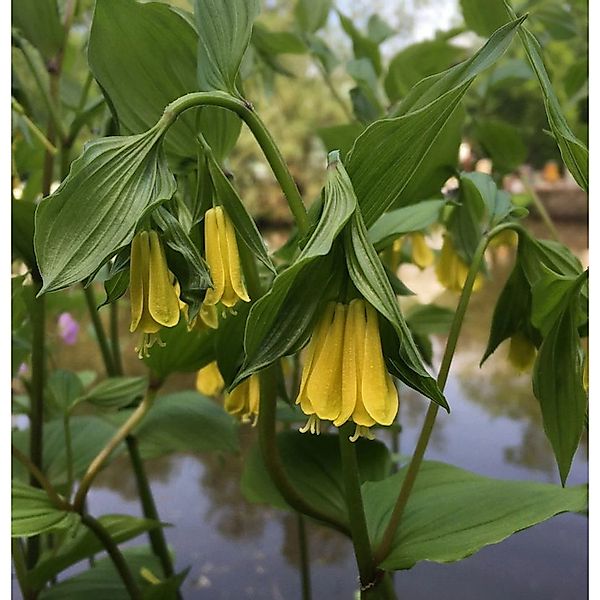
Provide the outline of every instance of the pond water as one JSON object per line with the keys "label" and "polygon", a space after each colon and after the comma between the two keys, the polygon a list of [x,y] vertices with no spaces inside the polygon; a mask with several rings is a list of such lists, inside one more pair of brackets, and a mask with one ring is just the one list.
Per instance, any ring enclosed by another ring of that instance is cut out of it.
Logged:
{"label": "pond water", "polygon": [[[177,455],[148,462],[148,469],[161,519],[175,525],[164,532],[175,553],[177,570],[192,566],[182,590],[185,599],[227,599],[234,598],[287,599],[301,598],[297,520],[292,515],[246,502],[240,493],[239,484],[244,451],[254,440],[257,431],[244,426],[241,430],[242,456]],[[486,343],[493,304],[512,266],[511,252],[500,248],[491,261],[491,281],[474,296],[445,392],[453,412],[448,416],[441,411],[426,456],[497,478],[560,483],[552,453],[542,429],[539,407],[532,394],[529,375],[516,376],[505,362],[506,348],[501,347],[481,369],[477,366]],[[587,517],[566,513],[516,535],[458,563],[444,565],[424,563],[394,576],[399,599],[496,600],[574,600],[587,598]],[[313,599],[352,599],[357,587],[355,563],[350,543],[340,535],[310,522],[307,526]],[[104,472],[88,497],[91,514],[121,513],[140,514],[133,477],[127,460],[121,457]],[[401,393],[400,421],[403,427],[398,441],[401,453],[411,454],[427,407],[424,399],[403,386]],[[457,298],[438,287],[432,272],[418,272],[409,268],[401,272],[407,284],[425,300],[453,307]],[[587,241],[584,226],[562,226],[563,240],[578,251],[583,262],[587,263]],[[583,440],[569,479],[569,486],[587,481],[587,440]],[[189,377],[176,382],[175,387],[192,385]],[[444,340],[435,341],[438,363]],[[390,436],[384,431],[379,438],[390,444]]]}

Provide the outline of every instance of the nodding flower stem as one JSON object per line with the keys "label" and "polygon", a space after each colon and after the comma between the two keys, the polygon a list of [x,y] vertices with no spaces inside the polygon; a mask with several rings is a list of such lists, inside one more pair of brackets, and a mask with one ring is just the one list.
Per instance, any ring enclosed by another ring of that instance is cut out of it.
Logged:
{"label": "nodding flower stem", "polygon": [[278,148],[269,132],[249,102],[234,97],[224,92],[196,92],[182,96],[167,106],[158,124],[159,128],[167,129],[177,118],[185,110],[202,106],[219,106],[236,113],[248,126],[262,150],[285,196],[296,222],[300,234],[306,233],[308,225],[307,212],[297,187]]}
{"label": "nodding flower stem", "polygon": [[[428,444],[440,406],[431,401],[413,455],[409,464],[395,505],[381,542],[374,552],[375,562],[378,566],[388,555],[392,547],[393,541],[414,484]],[[465,315],[486,248],[493,237],[505,229],[514,229],[520,232],[525,233],[517,223],[505,223],[497,226],[482,237],[475,251],[453,320],[449,334],[437,379],[438,386],[443,391],[445,386]]]}

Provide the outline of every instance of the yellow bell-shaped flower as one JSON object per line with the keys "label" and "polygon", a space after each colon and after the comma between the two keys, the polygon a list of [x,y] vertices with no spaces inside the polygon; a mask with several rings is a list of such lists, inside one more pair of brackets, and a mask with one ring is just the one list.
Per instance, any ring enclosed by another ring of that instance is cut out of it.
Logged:
{"label": "yellow bell-shaped flower", "polygon": [[355,299],[349,305],[329,303],[310,340],[303,370],[297,403],[309,418],[307,423],[301,430],[319,434],[321,420],[332,421],[335,426],[340,426],[350,419],[356,424],[356,432],[350,439],[355,442],[360,436],[372,438],[369,428],[375,424],[390,425],[395,419],[398,408],[398,397],[394,383],[385,366],[381,345],[377,314],[375,310],[363,300]]}
{"label": "yellow bell-shaped flower", "polygon": [[[439,281],[446,289],[457,292],[462,291],[468,275],[469,267],[457,253],[449,236],[444,236],[444,239],[438,262],[436,266],[436,274]],[[473,291],[477,291],[483,286],[483,279],[481,274],[477,274],[473,287]]]}
{"label": "yellow bell-shaped flower", "polygon": [[234,228],[227,214],[220,205],[207,211],[205,215],[205,249],[206,257],[214,287],[208,290],[204,302],[208,306],[220,303],[229,308],[234,306],[238,300],[250,301],[242,276],[238,247]]}
{"label": "yellow bell-shaped flower", "polygon": [[227,412],[238,417],[243,423],[251,422],[253,426],[256,425],[259,412],[260,392],[260,380],[258,375],[254,374],[247,378],[230,393],[225,396],[224,407]]}
{"label": "yellow bell-shaped flower", "polygon": [[516,332],[510,339],[510,344],[509,348],[508,359],[511,365],[520,372],[527,372],[531,367],[535,359],[536,351],[535,345],[521,332]]}
{"label": "yellow bell-shaped flower", "polygon": [[225,384],[216,361],[213,361],[198,371],[196,378],[196,389],[201,393],[208,396],[217,396],[223,389]]}
{"label": "yellow bell-shaped flower", "polygon": [[141,343],[136,349],[140,358],[148,355],[148,351],[155,342],[162,344],[157,334],[162,327],[173,327],[179,322],[180,314],[180,308],[179,299],[173,276],[168,269],[165,254],[160,239],[155,231],[141,231],[132,240],[130,267],[130,292],[131,314],[130,332],[141,331],[142,335]]}
{"label": "yellow bell-shaped flower", "polygon": [[419,232],[415,232],[408,235],[411,241],[412,247],[412,262],[420,268],[424,269],[430,266],[434,263],[435,256],[431,248],[427,245],[424,234]]}

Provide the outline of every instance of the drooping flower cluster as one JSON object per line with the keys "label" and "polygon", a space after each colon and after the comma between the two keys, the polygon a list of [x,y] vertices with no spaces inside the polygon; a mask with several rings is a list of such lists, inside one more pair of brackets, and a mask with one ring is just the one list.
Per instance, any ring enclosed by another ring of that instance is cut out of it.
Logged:
{"label": "drooping flower cluster", "polygon": [[412,262],[421,269],[424,269],[430,266],[434,263],[435,257],[433,252],[427,244],[424,234],[420,232],[413,232],[395,241],[393,247],[394,251],[401,252],[402,248],[407,241],[410,245],[411,257]]}
{"label": "drooping flower cluster", "polygon": [[141,331],[141,341],[136,350],[141,358],[148,355],[148,351],[156,341],[162,346],[158,333],[162,327],[173,327],[179,322],[180,314],[180,304],[174,276],[169,272],[163,247],[157,233],[153,231],[141,231],[134,237],[131,248],[130,275],[131,332]]}
{"label": "drooping flower cluster", "polygon": [[216,361],[213,361],[198,371],[196,378],[196,389],[201,393],[208,396],[216,396],[221,393],[225,385],[224,381],[220,372]]}
{"label": "drooping flower cluster", "polygon": [[307,424],[301,430],[319,434],[321,420],[332,421],[335,426],[340,426],[351,419],[356,425],[356,432],[350,439],[355,442],[360,436],[373,438],[369,428],[375,424],[390,425],[395,419],[398,408],[398,395],[393,381],[385,366],[381,345],[377,314],[373,307],[361,299],[354,299],[348,305],[340,303],[329,303],[309,342],[297,402],[309,418]]}
{"label": "drooping flower cluster", "polygon": [[234,227],[228,215],[220,205],[206,211],[205,218],[205,248],[206,258],[213,283],[213,288],[208,289],[204,302],[207,306],[214,305],[220,302],[226,307],[231,308],[240,300],[247,302],[250,301],[243,279],[237,242]]}
{"label": "drooping flower cluster", "polygon": [[[439,281],[446,289],[457,292],[462,291],[468,275],[469,267],[457,253],[450,237],[446,235],[444,239],[438,262],[436,266],[436,274]],[[483,279],[481,274],[478,274],[474,282],[473,291],[477,291],[483,286]]]}
{"label": "drooping flower cluster", "polygon": [[225,396],[224,407],[228,413],[238,417],[244,423],[250,422],[253,426],[256,424],[259,412],[260,392],[260,380],[259,375],[255,374],[247,378],[228,394]]}

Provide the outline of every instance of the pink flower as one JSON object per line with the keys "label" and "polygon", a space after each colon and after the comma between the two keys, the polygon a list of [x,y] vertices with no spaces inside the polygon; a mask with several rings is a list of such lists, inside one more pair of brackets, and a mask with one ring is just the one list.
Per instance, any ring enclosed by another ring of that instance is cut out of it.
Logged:
{"label": "pink flower", "polygon": [[59,315],[58,320],[59,335],[67,345],[72,345],[76,343],[80,327],[78,323],[69,312],[64,312]]}

